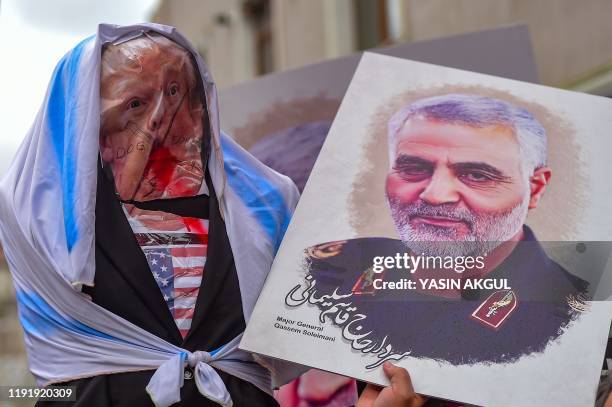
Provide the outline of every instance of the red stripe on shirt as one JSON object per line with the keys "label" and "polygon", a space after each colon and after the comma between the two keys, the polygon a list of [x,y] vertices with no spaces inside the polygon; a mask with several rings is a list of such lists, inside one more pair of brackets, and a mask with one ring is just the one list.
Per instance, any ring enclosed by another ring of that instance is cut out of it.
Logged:
{"label": "red stripe on shirt", "polygon": [[205,257],[207,254],[207,246],[194,246],[190,247],[175,247],[170,249],[172,257]]}
{"label": "red stripe on shirt", "polygon": [[194,312],[194,308],[185,309],[175,308],[174,311],[174,319],[193,319]]}
{"label": "red stripe on shirt", "polygon": [[198,291],[199,291],[199,287],[192,287],[188,288],[174,288],[174,298],[181,297],[197,297]]}
{"label": "red stripe on shirt", "polygon": [[174,270],[174,274],[175,278],[178,277],[195,277],[203,275],[203,267],[183,268],[176,267],[172,270]]}

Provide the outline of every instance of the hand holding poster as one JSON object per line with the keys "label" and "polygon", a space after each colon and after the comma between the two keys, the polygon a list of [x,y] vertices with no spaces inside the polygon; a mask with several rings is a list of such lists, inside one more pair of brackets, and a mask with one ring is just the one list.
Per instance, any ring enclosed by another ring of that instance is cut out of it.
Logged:
{"label": "hand holding poster", "polygon": [[275,261],[241,346],[248,350],[384,385],[381,363],[389,359],[409,369],[417,393],[482,405],[588,405],[594,398],[612,311],[609,301],[611,288],[602,286],[610,252],[609,185],[601,175],[610,170],[606,157],[599,152],[608,150],[611,100],[441,67],[370,54],[365,54],[346,94]]}

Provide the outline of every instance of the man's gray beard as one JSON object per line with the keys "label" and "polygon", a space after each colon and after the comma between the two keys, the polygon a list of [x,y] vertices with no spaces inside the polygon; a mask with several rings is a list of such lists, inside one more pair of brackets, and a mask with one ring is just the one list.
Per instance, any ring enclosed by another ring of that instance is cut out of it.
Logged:
{"label": "man's gray beard", "polygon": [[[478,214],[466,209],[460,209],[454,204],[431,205],[421,200],[404,206],[398,199],[388,199],[392,217],[401,240],[413,253],[435,256],[475,256],[486,255],[502,243],[510,239],[522,228],[527,214],[530,195],[527,191],[522,202],[505,212]],[[439,216],[465,222],[469,229],[469,233],[465,236],[459,236],[456,229],[448,227],[439,227],[422,223],[414,226],[409,221],[415,216]]]}

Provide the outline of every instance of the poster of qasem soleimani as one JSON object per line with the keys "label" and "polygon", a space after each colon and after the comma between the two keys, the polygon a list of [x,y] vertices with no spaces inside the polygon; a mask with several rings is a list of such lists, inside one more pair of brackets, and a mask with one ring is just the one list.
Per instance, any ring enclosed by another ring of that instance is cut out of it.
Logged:
{"label": "poster of qasem soleimani", "polygon": [[387,384],[380,365],[387,360],[409,369],[416,392],[435,397],[488,406],[576,406],[593,404],[612,313],[609,260],[612,223],[610,197],[612,100],[433,65],[366,53],[359,65],[309,179],[240,346],[251,351],[380,384]]}

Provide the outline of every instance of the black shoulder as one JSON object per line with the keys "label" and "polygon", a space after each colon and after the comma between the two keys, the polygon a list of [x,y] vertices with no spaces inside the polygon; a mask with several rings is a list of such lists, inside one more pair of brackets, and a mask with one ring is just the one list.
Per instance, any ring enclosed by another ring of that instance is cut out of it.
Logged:
{"label": "black shoulder", "polygon": [[[386,252],[396,252],[405,249],[401,241],[394,239],[382,237],[366,237],[361,238],[331,241],[311,246],[305,249],[305,253],[306,257],[312,260],[325,260],[344,255],[355,256],[359,256],[368,255],[371,251],[377,255],[387,255]],[[380,251],[380,254],[375,253]]]}
{"label": "black shoulder", "polygon": [[304,269],[316,279],[318,290],[327,291],[338,289],[342,292],[351,292],[361,276],[370,269],[376,256],[391,256],[404,251],[405,247],[400,240],[386,238],[369,237],[326,242],[308,247],[305,251]]}
{"label": "black shoulder", "polygon": [[549,272],[553,272],[549,284],[549,292],[553,299],[561,300],[569,312],[569,315],[578,315],[589,308],[590,295],[589,290],[589,283],[573,274],[554,261],[550,260],[550,267]]}
{"label": "black shoulder", "polygon": [[555,284],[558,285],[567,287],[568,291],[572,291],[578,293],[586,293],[590,284],[585,280],[573,274],[567,270],[562,266],[556,262],[549,258],[550,267],[555,276]]}

